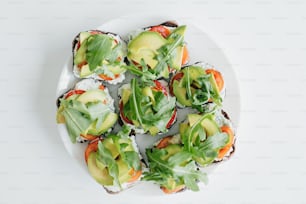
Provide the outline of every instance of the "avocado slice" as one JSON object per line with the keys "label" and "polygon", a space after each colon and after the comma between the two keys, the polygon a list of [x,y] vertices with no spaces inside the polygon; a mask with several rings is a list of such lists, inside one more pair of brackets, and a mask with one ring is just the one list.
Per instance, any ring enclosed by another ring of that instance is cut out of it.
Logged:
{"label": "avocado slice", "polygon": [[104,120],[104,121],[99,128],[96,128],[96,122],[95,122],[91,125],[87,131],[88,134],[97,135],[102,135],[100,134],[104,133],[113,126],[116,122],[118,118],[118,115],[116,113],[110,112],[106,117]]}
{"label": "avocado slice", "polygon": [[81,32],[79,36],[79,40],[81,44],[91,35],[89,32]]}
{"label": "avocado slice", "polygon": [[[190,66],[189,68],[188,66],[189,74],[189,75],[192,80],[196,80],[198,78],[203,75],[206,75],[205,70],[203,68],[195,66]],[[184,68],[183,72],[185,72],[187,71],[187,68],[186,71],[185,71],[185,69]]]}
{"label": "avocado slice", "polygon": [[142,92],[144,95],[149,97],[153,105],[155,105],[155,99],[151,88],[149,87],[144,87],[142,90]]}
{"label": "avocado slice", "polygon": [[128,101],[131,94],[131,90],[129,89],[122,89],[122,94],[121,99],[123,104],[126,104]]}
{"label": "avocado slice", "polygon": [[176,80],[174,80],[172,87],[173,85],[173,92],[177,99],[179,103],[181,103],[183,105],[188,106],[192,106],[192,103],[191,99],[187,99],[187,93],[186,95],[187,91],[186,88],[182,87],[179,86],[179,82]]}
{"label": "avocado slice", "polygon": [[87,44],[86,41],[87,43],[86,39],[83,43],[82,42],[80,47],[76,52],[76,53],[74,57],[74,64],[77,65],[85,61],[86,59],[86,52],[87,48]]}
{"label": "avocado slice", "polygon": [[117,158],[119,154],[119,152],[116,146],[113,142],[112,138],[105,138],[103,142],[103,144],[111,153],[113,158]]}
{"label": "avocado slice", "polygon": [[90,69],[88,64],[87,64],[83,66],[82,67],[80,70],[80,77],[83,78],[88,76],[92,74],[93,73]]}
{"label": "avocado slice", "polygon": [[116,162],[118,166],[119,172],[119,181],[120,183],[124,183],[128,181],[131,177],[129,173],[130,169],[131,170],[128,166],[122,159],[123,158],[119,158]]}
{"label": "avocado slice", "polygon": [[[205,130],[207,134],[207,136],[212,136],[220,132],[220,129],[218,125],[214,120],[212,115],[206,115],[208,116],[201,121],[201,125]],[[204,116],[202,116],[198,114],[188,114],[188,118],[189,126],[192,126],[202,118]]]}
{"label": "avocado slice", "polygon": [[56,118],[56,120],[58,124],[64,124],[65,122],[65,118],[62,113],[62,112],[64,109],[65,108],[61,105],[57,111]]}
{"label": "avocado slice", "polygon": [[207,134],[207,136],[212,136],[218,133],[220,133],[220,129],[215,121],[210,118],[205,118],[201,123],[202,127],[204,128]]}
{"label": "avocado slice", "polygon": [[109,70],[110,71],[115,75],[118,74],[120,74],[126,71],[126,69],[121,67],[120,65],[108,65],[107,67]]}
{"label": "avocado slice", "polygon": [[[177,69],[175,70],[180,70],[182,65],[183,51],[184,50],[183,46],[178,46],[174,51],[173,56],[175,56],[176,57],[172,58],[172,68]],[[181,26],[176,29],[172,31],[174,32],[171,33],[174,33],[184,36],[186,30],[186,26]]]}
{"label": "avocado slice", "polygon": [[[220,94],[218,86],[214,77],[212,73],[210,77],[210,82],[213,89],[216,94],[217,92],[217,97],[220,97]],[[221,105],[220,101],[214,101],[217,105],[221,106],[222,104]]]}
{"label": "avocado slice", "polygon": [[88,159],[88,163],[87,164],[89,172],[94,179],[99,183],[103,185],[113,185],[113,179],[109,174],[107,168],[101,169],[97,166],[96,159],[96,152],[91,152],[89,155]]}
{"label": "avocado slice", "polygon": [[95,90],[91,90],[87,91],[81,95],[77,98],[77,101],[79,101],[85,104],[89,102],[103,101],[106,97],[106,93],[104,91],[97,89],[93,89]]}
{"label": "avocado slice", "polygon": [[127,57],[131,60],[136,62],[140,64],[142,58],[145,62],[147,64],[152,68],[156,66],[158,62],[154,58],[156,54],[158,49],[162,46],[167,43],[167,40],[162,37],[159,33],[155,32],[148,31],[144,31],[132,40],[128,45],[128,52]]}
{"label": "avocado slice", "polygon": [[202,118],[204,116],[202,116],[198,114],[188,114],[187,118],[188,118],[189,125],[192,126]]}
{"label": "avocado slice", "polygon": [[167,160],[173,155],[183,150],[182,148],[183,147],[178,144],[171,144],[169,145],[168,145],[165,149],[167,153],[167,154],[161,157],[162,160]]}

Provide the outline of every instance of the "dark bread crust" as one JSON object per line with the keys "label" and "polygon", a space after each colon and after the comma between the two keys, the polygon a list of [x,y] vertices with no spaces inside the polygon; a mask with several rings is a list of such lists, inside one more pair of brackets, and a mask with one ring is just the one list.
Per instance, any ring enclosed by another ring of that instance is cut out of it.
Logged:
{"label": "dark bread crust", "polygon": [[164,26],[171,28],[177,28],[178,26],[179,25],[175,22],[173,21],[168,21],[161,23],[161,24],[149,26],[142,29],[145,30],[147,30],[155,26],[161,26],[159,25]]}

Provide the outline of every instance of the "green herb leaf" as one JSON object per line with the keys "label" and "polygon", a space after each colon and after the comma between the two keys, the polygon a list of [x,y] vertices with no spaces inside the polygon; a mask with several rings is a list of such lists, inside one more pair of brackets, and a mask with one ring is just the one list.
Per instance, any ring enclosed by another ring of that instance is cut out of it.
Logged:
{"label": "green herb leaf", "polygon": [[[154,57],[158,62],[154,69],[155,71],[155,73],[161,73],[163,69],[168,68],[168,64],[172,65],[171,64],[171,58],[173,55],[174,50],[179,46],[182,46],[184,40],[184,36],[178,34],[173,31],[168,38],[168,43],[164,45],[156,51],[158,51],[158,54]],[[180,27],[176,28],[179,29]]]}
{"label": "green herb leaf", "polygon": [[184,162],[189,161],[191,159],[191,155],[190,153],[185,151],[180,151],[182,152],[179,152],[175,154],[168,159],[169,165],[175,166],[176,165],[180,165]]}
{"label": "green herb leaf", "polygon": [[124,152],[124,160],[128,165],[129,167],[135,169],[133,170],[139,171],[141,169],[141,165],[138,153],[134,151],[128,151]]}
{"label": "green herb leaf", "polygon": [[199,171],[194,161],[190,161],[191,157],[188,152],[180,152],[169,158],[169,160],[162,160],[163,156],[167,153],[164,149],[152,149],[146,151],[150,166],[150,172],[146,172],[142,180],[148,180],[153,181],[163,186],[169,186],[168,181],[175,181],[186,185],[186,187],[194,191],[198,190],[197,182],[202,181],[207,182],[206,174]]}
{"label": "green herb leaf", "polygon": [[229,141],[229,137],[228,134],[224,133],[219,133],[217,134],[209,137],[201,144],[200,149],[200,151],[205,151],[211,149],[216,150],[216,149],[218,150],[225,146],[228,142]]}
{"label": "green herb leaf", "polygon": [[96,69],[97,67],[102,65],[104,59],[105,59],[111,54],[112,50],[112,43],[113,39],[110,37],[106,35],[92,35],[88,38],[87,45],[86,59],[89,65],[90,70],[92,71]]}
{"label": "green herb leaf", "polygon": [[82,113],[74,109],[70,108],[65,108],[62,112],[63,116],[64,116],[67,129],[72,143],[74,143],[76,142],[76,138],[85,130],[91,125],[91,120],[83,116]]}

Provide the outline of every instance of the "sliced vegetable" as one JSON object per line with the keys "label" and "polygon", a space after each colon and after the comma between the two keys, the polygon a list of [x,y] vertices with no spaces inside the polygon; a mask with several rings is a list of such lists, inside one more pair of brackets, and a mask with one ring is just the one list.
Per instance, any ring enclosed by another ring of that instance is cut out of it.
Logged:
{"label": "sliced vegetable", "polygon": [[125,52],[122,40],[118,41],[114,35],[101,32],[102,31],[88,31],[86,32],[80,32],[78,41],[77,48],[74,52],[74,64],[78,69],[80,79],[81,78],[85,78],[89,76],[94,74],[104,80],[109,81],[116,79],[119,75],[124,73],[126,71],[124,67],[126,65],[124,61]]}
{"label": "sliced vegetable", "polygon": [[232,147],[232,146],[234,142],[234,134],[232,130],[229,126],[223,126],[222,128],[221,126],[221,131],[228,134],[229,138],[229,140],[227,144],[221,149],[219,151],[218,158],[221,159],[225,156]]}
{"label": "sliced vegetable", "polygon": [[218,87],[220,93],[223,89],[224,85],[224,81],[222,76],[220,72],[216,70],[212,69],[208,69],[204,71],[208,74],[212,74],[213,75]]}
{"label": "sliced vegetable", "polygon": [[[144,78],[148,77],[151,79],[157,79],[162,77],[169,78],[169,72],[172,70],[180,70],[184,59],[185,62],[188,57],[188,53],[183,54],[184,50],[187,51],[184,48],[184,34],[187,26],[182,26],[178,27],[171,31],[163,25],[159,25],[157,26],[153,26],[149,31],[145,31],[141,33],[130,41],[128,47],[128,58],[132,65],[128,69],[134,74],[140,75]],[[135,68],[141,70],[141,72],[135,71]]]}
{"label": "sliced vegetable", "polygon": [[[103,140],[97,140],[89,144],[85,152],[85,159],[88,164],[89,171],[95,180],[101,184],[107,186],[116,186],[122,189],[122,184],[134,182],[138,180],[142,174],[142,168],[139,154],[134,148],[132,139],[129,136],[131,129],[127,126],[123,126],[122,130],[116,134],[112,134]],[[96,161],[89,163],[88,161],[92,156],[94,152]]]}
{"label": "sliced vegetable", "polygon": [[221,106],[222,99],[219,93],[214,76],[211,72],[207,74],[203,68],[198,66],[188,66],[179,72],[171,79],[170,90],[172,94],[176,96],[177,100],[181,105],[186,106],[190,106],[196,109],[201,112],[205,112],[209,111],[207,107],[208,102],[213,102],[217,106]]}
{"label": "sliced vegetable", "polygon": [[75,95],[79,95],[84,93],[86,91],[82,90],[72,90],[66,94],[65,99],[68,99],[70,96]]}
{"label": "sliced vegetable", "polygon": [[150,28],[150,31],[157,32],[161,34],[164,38],[166,38],[170,35],[171,31],[169,29],[162,25],[157,25],[159,26],[154,26]]}
{"label": "sliced vegetable", "polygon": [[[139,83],[136,79],[131,79],[131,87],[127,94],[125,94],[120,103],[120,115],[122,120],[127,123],[132,124],[137,128],[142,128],[146,132],[150,132],[153,136],[159,132],[166,132],[172,125],[175,121],[176,117],[175,100],[174,98],[169,96],[167,91],[163,85],[158,81],[151,82],[150,84],[143,83]],[[123,98],[126,103],[123,105]],[[124,93],[127,93],[125,90]]]}
{"label": "sliced vegetable", "polygon": [[63,98],[59,99],[60,106],[57,112],[57,122],[65,124],[69,135],[72,142],[75,143],[79,137],[88,140],[94,140],[98,136],[108,131],[116,122],[118,116],[113,112],[110,97],[104,86],[99,83],[91,79],[86,79],[79,82],[81,87],[85,87],[88,85],[93,85],[94,88],[86,90],[80,90],[78,89],[69,91]]}

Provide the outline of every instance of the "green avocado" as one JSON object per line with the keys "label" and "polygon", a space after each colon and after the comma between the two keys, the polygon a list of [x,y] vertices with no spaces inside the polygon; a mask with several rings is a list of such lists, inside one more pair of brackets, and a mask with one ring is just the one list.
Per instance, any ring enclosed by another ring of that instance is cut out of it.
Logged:
{"label": "green avocado", "polygon": [[[208,136],[212,136],[220,132],[220,129],[218,125],[215,121],[212,115],[208,115],[208,116],[204,118],[201,122],[201,126],[204,128],[207,135]],[[188,114],[188,120],[190,128],[192,126],[202,118],[204,116],[202,116],[198,114]]]}
{"label": "green avocado", "polygon": [[122,93],[121,98],[123,104],[125,105],[128,101],[131,94],[131,89],[125,88],[127,89],[122,89]]}
{"label": "green avocado", "polygon": [[80,47],[76,52],[74,56],[74,64],[77,65],[85,61],[86,59],[87,44],[86,41],[87,43],[86,39],[83,43],[82,42]]}
{"label": "green avocado", "polygon": [[142,92],[144,95],[149,97],[153,105],[155,105],[155,100],[151,87],[147,87],[149,86],[145,87],[142,89]]}
{"label": "green avocado", "polygon": [[179,86],[179,82],[176,80],[174,80],[172,87],[173,85],[173,92],[177,99],[177,101],[183,105],[187,106],[191,106],[192,105],[192,101],[191,99],[187,99],[187,93],[186,95],[187,91],[186,88],[182,87]]}
{"label": "green avocado", "polygon": [[82,67],[80,70],[80,77],[83,78],[88,76],[92,74],[93,73],[90,69],[88,64],[87,64],[83,66]]}
{"label": "green avocado", "polygon": [[167,153],[167,154],[162,156],[161,159],[163,160],[167,160],[172,156],[177,153],[183,150],[182,146],[181,146],[178,144],[171,144],[166,147],[165,148],[165,149]]}
{"label": "green avocado", "polygon": [[96,128],[96,122],[95,122],[91,125],[87,131],[87,133],[93,135],[97,135],[97,136],[102,134],[108,131],[116,122],[118,118],[118,115],[116,113],[110,112],[106,117],[104,120],[104,121],[99,128]]}
{"label": "green avocado", "polygon": [[89,155],[88,159],[88,163],[87,164],[89,172],[94,179],[100,184],[105,185],[113,185],[113,179],[109,174],[107,168],[101,169],[97,166],[96,159],[96,152],[91,152]]}
{"label": "green avocado", "polygon": [[188,114],[187,118],[188,118],[189,125],[192,126],[202,118],[202,116],[198,114]]}
{"label": "green avocado", "polygon": [[[210,82],[213,89],[215,93],[217,93],[218,96],[216,97],[220,97],[219,89],[215,79],[212,73],[210,77]],[[221,106],[222,104],[221,105],[220,101],[214,101],[216,104]]]}
{"label": "green avocado", "polygon": [[108,65],[107,67],[109,70],[110,71],[115,75],[118,74],[120,74],[126,71],[126,69],[121,67],[120,65]]}
{"label": "green avocado", "polygon": [[117,158],[119,154],[119,152],[117,148],[112,139],[113,138],[106,138],[103,140],[103,144],[111,153],[113,158]]}
{"label": "green avocado", "polygon": [[[180,70],[182,65],[183,51],[184,50],[182,45],[178,46],[174,51],[173,55],[174,57],[172,59],[172,68],[177,69],[175,70]],[[174,32],[172,33],[176,33],[180,35],[184,36],[186,30],[186,26],[181,26],[176,29],[172,31]]]}
{"label": "green avocado", "polygon": [[129,174],[130,169],[131,170],[128,166],[123,160],[124,159],[120,158],[115,162],[117,162],[119,173],[119,181],[120,183],[124,183],[128,181],[131,177]]}
{"label": "green avocado", "polygon": [[160,34],[156,32],[146,31],[144,31],[132,40],[130,42],[128,45],[128,52],[127,57],[131,60],[135,62],[140,64],[141,60],[143,59],[147,65],[148,65],[152,68],[154,68],[157,64],[158,63],[154,58],[156,54],[158,49],[162,46],[166,44],[167,41]]}
{"label": "green avocado", "polygon": [[81,44],[91,35],[89,32],[81,32],[79,36],[79,40]]}
{"label": "green avocado", "polygon": [[207,136],[212,136],[220,132],[220,129],[215,121],[210,118],[205,118],[201,123],[202,127],[205,129]]}
{"label": "green avocado", "polygon": [[[189,68],[188,66],[189,73],[189,77],[190,75],[191,80],[195,80],[201,76],[204,75],[206,75],[205,70],[203,68],[195,66],[190,66]],[[187,70],[188,69],[183,69],[184,74],[186,74]]]}
{"label": "green avocado", "polygon": [[77,101],[79,101],[85,104],[89,102],[94,102],[101,101],[101,102],[106,98],[106,94],[103,90],[97,89],[92,89],[94,90],[89,90],[84,93],[77,98]]}

